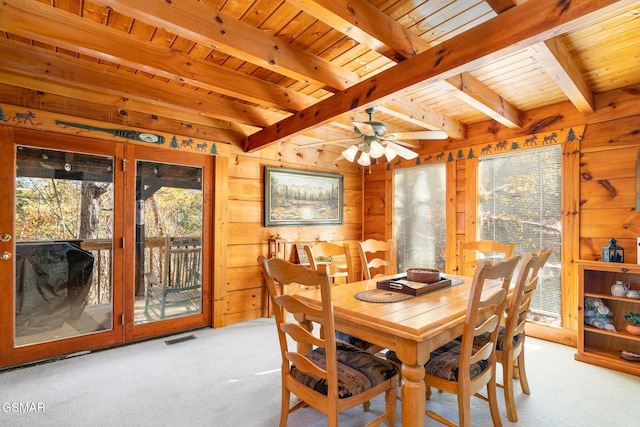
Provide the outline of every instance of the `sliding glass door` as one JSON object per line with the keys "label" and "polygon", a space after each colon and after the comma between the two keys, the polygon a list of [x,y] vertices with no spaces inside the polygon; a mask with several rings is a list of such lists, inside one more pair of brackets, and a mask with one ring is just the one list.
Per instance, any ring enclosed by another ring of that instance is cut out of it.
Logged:
{"label": "sliding glass door", "polygon": [[177,153],[168,150],[4,127],[0,127],[0,153],[6,166],[0,169],[0,293],[6,298],[0,298],[0,368],[211,324],[211,262],[211,227],[212,160],[210,156]]}

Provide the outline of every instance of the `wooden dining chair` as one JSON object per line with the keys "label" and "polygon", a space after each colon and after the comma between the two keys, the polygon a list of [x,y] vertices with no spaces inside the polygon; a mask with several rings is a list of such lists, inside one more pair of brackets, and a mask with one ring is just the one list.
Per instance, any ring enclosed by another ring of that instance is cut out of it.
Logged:
{"label": "wooden dining chair", "polygon": [[[358,242],[359,255],[361,260],[363,276],[367,280],[377,276],[397,274],[397,264],[394,240],[390,239],[386,241],[382,241],[373,239],[369,239],[362,242]],[[381,267],[384,270],[380,271]]]}
{"label": "wooden dining chair", "polygon": [[[506,302],[506,298],[514,271],[521,257],[514,256],[506,260],[494,263],[486,259],[479,261],[474,274],[466,311],[462,335],[460,339],[454,340],[431,352],[430,357],[425,366],[425,384],[427,388],[427,401],[432,388],[456,394],[458,402],[459,426],[470,427],[471,396],[476,396],[488,401],[494,426],[502,426],[498,407],[496,385],[496,356],[495,349],[500,323]],[[453,422],[432,410],[427,410],[426,415],[448,426],[456,426]],[[474,341],[476,337],[484,334],[488,336],[485,345],[479,348],[474,347]],[[386,357],[397,365],[402,363],[391,350]],[[486,290],[487,283],[501,281],[501,286]],[[486,386],[488,398],[480,395],[479,391]]]}
{"label": "wooden dining chair", "polygon": [[[273,304],[282,358],[282,400],[280,426],[285,427],[290,413],[306,405],[311,406],[327,415],[329,427],[337,426],[339,413],[357,405],[366,403],[380,394],[385,393],[385,412],[366,425],[378,425],[384,421],[391,427],[395,424],[396,392],[398,372],[391,362],[336,340],[330,281],[326,265],[319,265],[315,272],[308,267],[277,258],[266,259],[260,256],[259,260]],[[303,303],[293,295],[277,295],[275,283],[297,283],[320,288],[322,301],[320,308]],[[313,334],[312,329],[308,329],[292,319],[307,319],[319,324],[324,332],[318,336]],[[301,400],[290,407],[290,393],[294,394]],[[289,344],[295,342],[296,350]]]}
{"label": "wooden dining chair", "polygon": [[[306,245],[304,248],[310,263],[311,270],[317,270],[319,265],[324,264],[328,264],[330,278],[335,282],[335,279],[344,279],[348,283],[353,281],[352,260],[349,243],[342,245],[325,242],[319,242],[312,246]],[[374,354],[383,349],[382,348],[369,342],[337,330],[336,338],[341,341],[348,343],[361,349]]]}
{"label": "wooden dining chair", "polygon": [[304,248],[310,263],[310,267],[316,271],[318,263],[327,263],[329,266],[329,274],[331,279],[335,282],[343,281],[347,283],[354,281],[353,273],[351,252],[348,242],[342,244],[338,244],[326,242],[319,242],[313,245],[305,245]]}
{"label": "wooden dining chair", "polygon": [[[517,255],[505,260],[493,263],[489,260],[479,260],[474,275],[466,312],[462,336],[460,341],[454,340],[432,352],[428,361],[425,365],[425,385],[447,392],[457,394],[459,421],[460,427],[470,427],[471,396],[481,396],[477,393],[486,386],[491,415],[494,426],[502,426],[498,407],[496,385],[496,356],[495,349],[500,323],[512,277],[521,256]],[[428,416],[446,425],[455,426],[453,422],[431,410],[427,410]],[[479,348],[474,347],[474,338],[487,333],[488,337],[485,345]],[[502,285],[494,292],[485,289],[487,283],[500,279]]]}
{"label": "wooden dining chair", "polygon": [[[500,326],[496,346],[496,354],[497,362],[502,364],[503,382],[497,386],[503,386],[508,419],[513,422],[517,422],[517,414],[515,402],[513,382],[514,378],[519,378],[520,383],[523,393],[531,394],[525,369],[524,345],[525,337],[525,325],[533,291],[537,288],[539,271],[544,267],[552,251],[548,249],[526,254],[522,261],[515,285],[505,312],[504,326]],[[490,339],[489,334],[484,334],[474,339],[474,346],[481,347]]]}
{"label": "wooden dining chair", "polygon": [[515,250],[516,244],[512,242],[510,243],[503,243],[491,240],[484,240],[465,242],[459,241],[458,253],[459,265],[458,274],[462,276],[473,276],[478,259],[488,258],[493,261],[500,259],[507,259],[512,256]]}

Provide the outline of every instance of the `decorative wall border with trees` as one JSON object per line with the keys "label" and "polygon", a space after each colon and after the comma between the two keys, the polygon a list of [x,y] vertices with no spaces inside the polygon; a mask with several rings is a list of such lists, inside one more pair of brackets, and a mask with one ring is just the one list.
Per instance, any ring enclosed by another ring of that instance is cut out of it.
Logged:
{"label": "decorative wall border with trees", "polygon": [[[519,137],[507,139],[493,143],[468,147],[455,150],[443,151],[419,156],[415,161],[415,165],[441,163],[474,158],[488,155],[505,154],[512,151],[536,148],[540,146],[544,146],[579,140],[581,140],[584,133],[585,126],[573,126],[573,127],[556,130]],[[393,166],[407,166],[406,161],[399,160],[394,162]],[[390,170],[393,164],[389,163],[386,168]]]}
{"label": "decorative wall border with trees", "polygon": [[147,144],[159,147],[214,156],[218,154],[216,142],[186,138],[173,134],[145,130],[137,128],[128,128],[115,126],[111,127],[107,124],[92,120],[61,115],[45,111],[21,108],[9,105],[0,105],[0,125],[6,124],[11,126],[58,132],[101,139],[125,140],[137,144]]}

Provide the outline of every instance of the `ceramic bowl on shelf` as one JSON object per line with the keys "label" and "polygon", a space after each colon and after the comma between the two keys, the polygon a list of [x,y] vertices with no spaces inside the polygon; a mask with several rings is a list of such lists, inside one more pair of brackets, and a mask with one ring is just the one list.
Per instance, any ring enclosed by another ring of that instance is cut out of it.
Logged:
{"label": "ceramic bowl on shelf", "polygon": [[640,362],[640,354],[629,351],[624,350],[620,350],[619,354],[621,358],[629,361],[636,362]]}
{"label": "ceramic bowl on shelf", "polygon": [[634,299],[640,299],[640,292],[637,290],[629,290],[626,295],[627,298]]}

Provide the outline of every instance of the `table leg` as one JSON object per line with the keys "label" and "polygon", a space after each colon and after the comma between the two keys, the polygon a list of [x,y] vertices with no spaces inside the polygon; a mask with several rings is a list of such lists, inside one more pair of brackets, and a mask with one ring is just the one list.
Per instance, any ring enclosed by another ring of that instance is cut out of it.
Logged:
{"label": "table leg", "polygon": [[401,368],[402,378],[401,388],[402,424],[405,427],[424,426],[425,418],[425,392],[426,388],[424,383],[425,369],[423,365],[408,365],[403,363]]}

